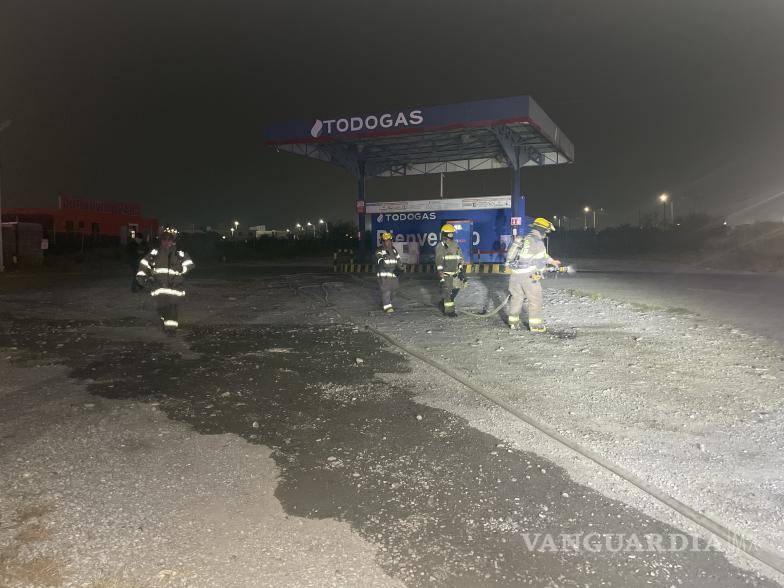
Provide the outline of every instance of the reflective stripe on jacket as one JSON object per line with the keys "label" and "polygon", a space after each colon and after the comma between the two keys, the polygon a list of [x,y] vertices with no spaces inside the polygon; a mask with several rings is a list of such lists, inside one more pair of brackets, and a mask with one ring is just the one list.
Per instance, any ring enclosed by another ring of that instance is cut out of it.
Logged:
{"label": "reflective stripe on jacket", "polygon": [[465,261],[461,250],[458,244],[453,240],[442,240],[436,245],[435,254],[436,270],[445,274],[450,275],[458,273],[462,267]]}
{"label": "reflective stripe on jacket", "polygon": [[393,245],[391,251],[388,251],[382,246],[376,250],[377,277],[397,278],[395,270],[402,267],[402,259]]}
{"label": "reflective stripe on jacket", "polygon": [[181,297],[185,295],[185,291],[182,285],[185,275],[195,267],[193,262],[187,253],[172,246],[167,254],[158,249],[153,249],[144,257],[140,261],[137,273],[137,281],[149,284],[151,296],[170,296]]}

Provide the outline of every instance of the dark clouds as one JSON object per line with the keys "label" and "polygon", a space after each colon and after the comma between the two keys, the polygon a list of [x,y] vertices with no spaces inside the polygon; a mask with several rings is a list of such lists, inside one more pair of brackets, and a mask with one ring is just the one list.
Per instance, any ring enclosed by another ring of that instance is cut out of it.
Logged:
{"label": "dark clouds", "polygon": [[[781,155],[784,144],[784,5],[779,0],[738,2],[722,0],[638,1],[442,1],[225,2],[6,0],[0,7],[0,118],[15,118],[14,126],[0,137],[7,205],[51,204],[57,192],[141,202],[146,211],[173,222],[215,223],[238,217],[247,222],[280,225],[307,217],[350,218],[356,186],[348,174],[320,163],[264,149],[260,129],[270,121],[531,93],[576,144],[576,165],[525,171],[523,188],[536,212],[571,214],[586,202],[630,215],[665,189],[677,194],[684,206],[730,212],[738,201],[784,191]],[[438,192],[438,177],[369,181],[369,199],[433,196]],[[503,193],[510,189],[506,172],[447,175],[447,195]],[[784,217],[784,204],[753,209]]]}

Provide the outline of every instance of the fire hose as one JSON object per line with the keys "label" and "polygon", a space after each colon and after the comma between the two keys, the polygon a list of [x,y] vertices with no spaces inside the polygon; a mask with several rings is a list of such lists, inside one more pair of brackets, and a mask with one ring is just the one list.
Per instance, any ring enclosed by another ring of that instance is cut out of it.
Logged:
{"label": "fire hose", "polygon": [[[480,318],[489,318],[499,313],[505,306],[511,297],[511,294],[507,294],[503,301],[496,307],[489,311],[477,313],[461,309],[456,309],[458,313],[468,316]],[[571,274],[577,271],[571,266],[547,266],[547,267],[532,274],[539,277],[534,279],[538,281],[543,278],[545,273],[554,273],[556,276],[562,274]],[[465,271],[461,275],[464,282],[465,280]]]}

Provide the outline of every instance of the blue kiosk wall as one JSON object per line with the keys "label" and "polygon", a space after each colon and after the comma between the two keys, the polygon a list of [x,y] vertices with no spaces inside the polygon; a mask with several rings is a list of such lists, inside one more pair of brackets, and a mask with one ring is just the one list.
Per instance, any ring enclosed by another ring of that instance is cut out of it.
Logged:
{"label": "blue kiosk wall", "polygon": [[[513,235],[511,197],[496,197],[474,198],[386,203],[368,203],[366,211],[366,227],[371,229],[373,247],[380,245],[380,234],[390,229],[396,242],[418,242],[421,263],[433,262],[435,246],[438,242],[441,225],[451,221],[467,221],[472,223],[473,235],[470,258],[472,262],[502,262]],[[521,196],[519,205],[522,227],[526,227],[530,221],[524,214],[524,198]]]}

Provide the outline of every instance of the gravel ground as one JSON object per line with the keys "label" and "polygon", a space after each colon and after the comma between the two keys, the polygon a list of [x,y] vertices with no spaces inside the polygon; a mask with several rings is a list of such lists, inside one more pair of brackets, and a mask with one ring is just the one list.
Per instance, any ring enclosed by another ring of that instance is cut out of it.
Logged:
{"label": "gravel ground", "polygon": [[86,393],[83,384],[70,381],[61,368],[39,368],[34,373],[39,382],[57,379],[56,393],[44,398],[17,398],[38,388],[27,370],[3,360],[0,369],[26,388],[2,387],[5,407],[13,406],[17,421],[0,425],[4,448],[0,460],[2,475],[0,510],[0,539],[5,561],[0,557],[0,585],[15,586],[224,586],[399,586],[374,563],[377,548],[360,538],[347,524],[328,519],[293,518],[285,514],[275,494],[281,476],[268,447],[250,444],[236,435],[203,435],[186,425],[171,420],[153,403],[107,400]]}
{"label": "gravel ground", "polygon": [[[410,279],[401,291],[400,312],[390,318],[376,313],[372,278],[364,278],[365,304],[359,305],[353,286],[332,286],[329,298],[361,323],[369,323],[463,371],[479,384],[572,439],[601,454],[696,509],[710,515],[758,543],[784,554],[784,402],[782,348],[771,340],[676,309],[628,303],[579,292],[579,277],[571,279],[575,288],[564,289],[569,278],[560,278],[558,289],[546,288],[545,313],[552,332],[544,336],[508,331],[502,323],[503,315],[489,319],[463,316],[453,320],[442,319],[435,311],[435,287],[423,279]],[[497,306],[505,294],[505,279],[491,276],[473,280],[458,298],[461,308],[476,312]],[[467,415],[474,424],[487,431],[487,414],[483,406],[478,414]]]}
{"label": "gravel ground", "polygon": [[[290,516],[275,496],[282,472],[271,456],[273,449],[232,434],[204,434],[192,426],[169,418],[161,409],[162,400],[146,394],[140,401],[96,397],[95,392],[150,384],[145,379],[112,379],[111,366],[129,362],[127,355],[112,356],[119,346],[145,347],[151,361],[162,355],[173,364],[200,359],[183,339],[169,340],[147,324],[153,314],[148,300],[124,293],[113,280],[98,282],[86,287],[76,282],[56,290],[15,291],[2,297],[1,332],[12,328],[7,312],[13,308],[14,321],[23,320],[27,346],[0,344],[0,402],[4,403],[0,419],[0,586],[18,587],[41,586],[137,587],[148,586],[400,586],[375,563],[377,546],[360,537],[349,525],[338,520]],[[191,291],[207,303],[186,307],[187,320],[207,325],[259,316],[259,308],[248,302],[250,281],[231,284],[218,280],[201,280]],[[277,283],[259,289],[269,321],[291,322],[291,312],[275,310],[277,301],[292,296],[290,287]],[[273,347],[266,352],[274,356],[288,350]],[[78,376],[73,372],[76,361],[85,362]],[[153,370],[167,372],[166,364]],[[173,375],[172,388],[180,388]],[[107,360],[105,373],[99,365]]]}
{"label": "gravel ground", "polygon": [[[183,319],[186,329],[179,339],[167,339],[149,326],[151,310],[143,298],[119,293],[117,280],[0,294],[0,402],[0,586],[356,586],[391,585],[676,586],[775,586],[747,559],[728,549],[733,568],[720,553],[618,555],[527,552],[520,536],[525,531],[575,532],[588,526],[612,532],[701,533],[629,486],[575,457],[431,369],[375,342],[360,326],[370,322],[470,374],[474,380],[523,406],[525,410],[675,495],[762,543],[779,546],[782,519],[779,351],[769,341],[688,315],[559,291],[548,292],[548,312],[556,333],[542,337],[504,331],[493,319],[462,317],[448,322],[435,312],[432,283],[408,279],[395,317],[377,312],[373,281],[314,274],[246,278],[194,280]],[[460,302],[475,309],[499,300],[501,282],[475,280]],[[317,300],[325,295],[343,314]]]}

